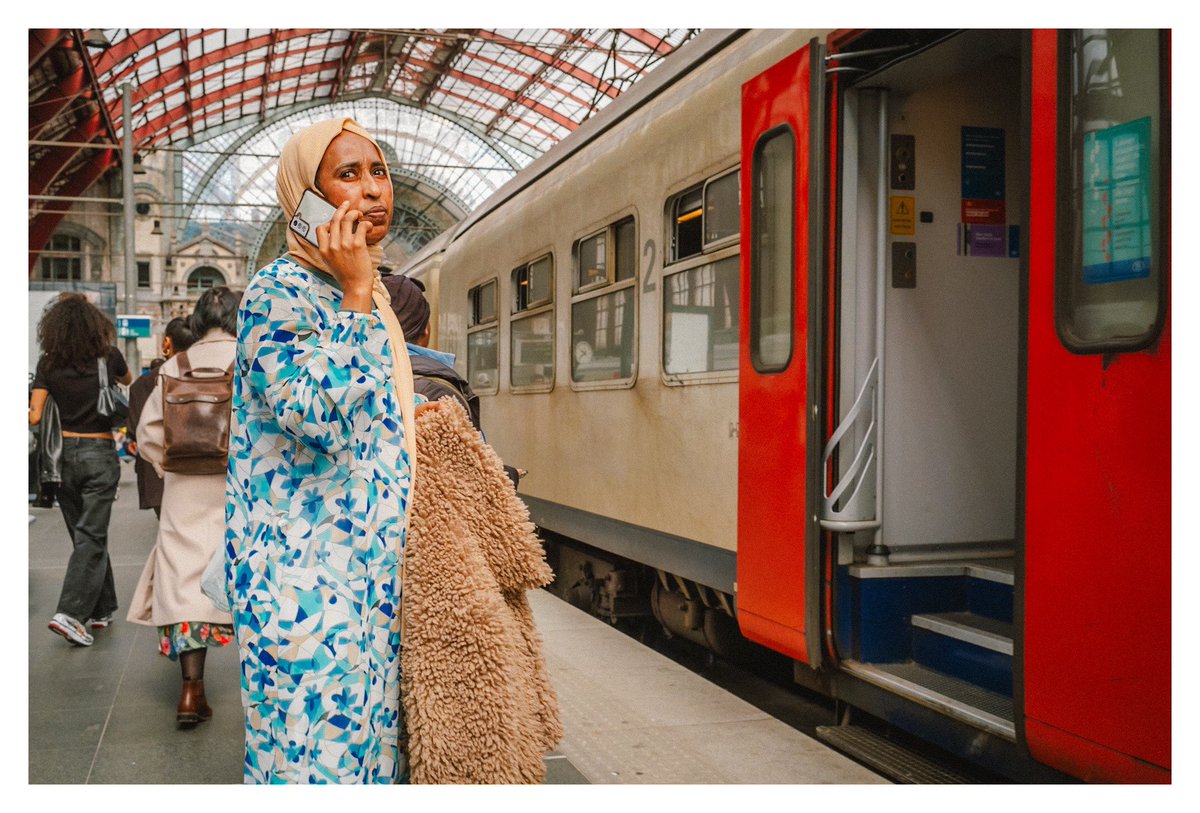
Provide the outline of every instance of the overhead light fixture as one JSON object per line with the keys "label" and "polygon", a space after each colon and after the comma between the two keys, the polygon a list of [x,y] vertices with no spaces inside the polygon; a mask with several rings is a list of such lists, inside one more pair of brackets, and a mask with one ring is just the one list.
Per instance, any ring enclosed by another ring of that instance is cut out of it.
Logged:
{"label": "overhead light fixture", "polygon": [[155,220],[151,233],[153,235],[161,235],[163,234],[159,220]]}
{"label": "overhead light fixture", "polygon": [[100,29],[88,29],[84,35],[83,42],[87,47],[100,50],[106,50],[112,47],[112,43]]}

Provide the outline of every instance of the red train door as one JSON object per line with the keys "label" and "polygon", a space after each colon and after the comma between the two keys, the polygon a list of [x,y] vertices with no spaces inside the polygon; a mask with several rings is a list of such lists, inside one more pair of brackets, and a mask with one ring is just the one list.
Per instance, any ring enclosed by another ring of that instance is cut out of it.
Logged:
{"label": "red train door", "polygon": [[1032,102],[1024,515],[1023,674],[1024,736],[1031,754],[1040,761],[1091,781],[1169,782],[1171,765],[1170,430],[1171,365],[1169,312],[1170,236],[1169,35],[1155,30],[1035,32],[1032,41]]}
{"label": "red train door", "polygon": [[815,526],[812,466],[821,444],[812,406],[818,402],[820,321],[813,316],[820,306],[818,168],[811,163],[821,155],[823,66],[823,47],[816,40],[743,85],[741,186],[742,274],[740,329],[737,614],[743,635],[815,667],[818,661],[818,539]]}

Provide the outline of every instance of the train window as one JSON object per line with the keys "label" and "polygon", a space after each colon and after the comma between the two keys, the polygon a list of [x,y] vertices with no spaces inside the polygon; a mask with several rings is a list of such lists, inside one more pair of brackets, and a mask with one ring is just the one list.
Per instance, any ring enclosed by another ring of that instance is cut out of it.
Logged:
{"label": "train window", "polygon": [[793,342],[794,214],[795,140],[790,128],[785,126],[766,132],[756,146],[753,156],[751,230],[750,341],[751,361],[759,373],[783,371],[790,363]]}
{"label": "train window", "polygon": [[633,375],[635,310],[633,298],[634,288],[627,286],[619,290],[573,303],[572,310],[571,361],[573,382],[611,381],[631,379]]}
{"label": "train window", "polygon": [[495,394],[498,390],[498,369],[497,280],[493,279],[468,290],[470,317],[467,339],[467,377],[471,387],[479,394]]}
{"label": "train window", "polygon": [[703,200],[703,188],[698,186],[679,195],[674,201],[672,216],[673,227],[672,252],[672,260],[680,260],[701,253],[703,246],[702,234]]}
{"label": "train window", "polygon": [[1162,216],[1166,206],[1165,151],[1169,148],[1163,113],[1164,33],[1148,29],[1129,30],[1093,29],[1063,32],[1060,48],[1063,64],[1060,134],[1069,147],[1069,160],[1061,164],[1059,244],[1069,248],[1059,253],[1056,292],[1057,325],[1061,341],[1072,351],[1082,353],[1126,351],[1144,347],[1156,340],[1164,319],[1167,256],[1162,247]]}
{"label": "train window", "polygon": [[636,226],[634,217],[627,217],[594,234],[577,241],[575,248],[577,296],[572,299],[571,320],[571,369],[573,383],[610,382],[632,383],[635,372],[635,297],[637,273]]}
{"label": "train window", "polygon": [[468,333],[467,340],[468,349],[467,356],[468,380],[475,391],[482,394],[495,394],[498,390],[498,328],[494,326]]}
{"label": "train window", "polygon": [[668,376],[737,369],[739,344],[739,296],[740,258],[737,254],[665,277],[663,367]]}
{"label": "train window", "polygon": [[513,287],[513,314],[550,303],[552,296],[552,257],[547,255],[533,262],[515,269],[512,273]]}
{"label": "train window", "polygon": [[553,261],[551,255],[546,255],[513,271],[513,315],[510,327],[510,384],[516,392],[547,392],[553,387],[554,357]]}
{"label": "train window", "polygon": [[575,291],[583,291],[611,283],[633,279],[637,277],[635,221],[629,217],[607,227],[602,231],[577,241],[574,251],[577,272],[575,282]]}
{"label": "train window", "polygon": [[576,249],[577,271],[576,290],[583,290],[598,284],[608,283],[607,268],[608,264],[607,243],[607,230],[579,241]]}
{"label": "train window", "polygon": [[704,247],[707,248],[714,244],[738,235],[740,228],[739,174],[736,170],[707,183],[704,192],[704,208],[703,221]]}
{"label": "train window", "polygon": [[493,279],[486,283],[471,288],[468,292],[471,318],[468,326],[474,326],[496,321],[496,307],[497,281]]}
{"label": "train window", "polygon": [[554,371],[554,312],[552,306],[533,313],[513,318],[510,328],[510,381],[514,391],[548,391],[552,388]]}
{"label": "train window", "polygon": [[671,261],[678,261],[700,254],[717,244],[738,236],[740,228],[739,173],[735,170],[684,191],[675,197],[670,205],[672,229]]}
{"label": "train window", "polygon": [[618,282],[635,278],[637,273],[636,260],[636,240],[634,219],[630,217],[616,224],[612,228],[614,236],[614,280]]}

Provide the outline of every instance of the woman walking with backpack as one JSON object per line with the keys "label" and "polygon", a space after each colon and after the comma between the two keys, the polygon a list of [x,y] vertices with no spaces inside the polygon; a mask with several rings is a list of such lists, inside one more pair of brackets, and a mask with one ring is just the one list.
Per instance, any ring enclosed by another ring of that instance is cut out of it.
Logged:
{"label": "woman walking with backpack", "polygon": [[[136,431],[139,455],[151,463],[164,481],[158,538],[141,575],[126,619],[159,628],[158,645],[162,655],[180,662],[182,686],[175,717],[180,728],[190,728],[211,718],[212,711],[205,698],[203,679],[207,648],[227,645],[233,638],[231,615],[216,608],[201,592],[200,579],[206,565],[223,540],[225,527],[225,457],[217,447],[209,451],[208,461],[193,457],[188,465],[180,465],[174,435],[182,428],[187,439],[221,436],[227,450],[228,397],[212,412],[164,411],[164,390],[193,370],[201,381],[228,371],[235,358],[237,309],[242,295],[223,286],[210,289],[200,297],[189,324],[196,340],[184,353],[177,353],[161,365],[157,382],[145,405]],[[216,431],[207,433],[193,423],[197,420],[213,422]],[[213,388],[232,387],[214,379]],[[186,421],[188,426],[173,426],[172,421]]]}
{"label": "woman walking with backpack", "polygon": [[90,646],[94,639],[88,628],[107,628],[118,605],[107,545],[109,519],[121,473],[112,433],[112,419],[98,412],[102,368],[106,382],[128,384],[133,378],[121,353],[112,344],[116,328],[101,311],[79,294],[63,294],[43,317],[37,330],[42,353],[31,390],[29,424],[40,424],[48,395],[54,399],[60,416],[62,440],[61,481],[56,495],[73,544],[57,608],[48,628],[77,646]]}

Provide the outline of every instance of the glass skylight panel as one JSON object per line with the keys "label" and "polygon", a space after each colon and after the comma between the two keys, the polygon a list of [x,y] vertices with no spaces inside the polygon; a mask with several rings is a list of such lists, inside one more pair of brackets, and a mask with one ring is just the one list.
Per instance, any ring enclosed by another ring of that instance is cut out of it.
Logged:
{"label": "glass skylight panel", "polygon": [[162,53],[159,60],[161,69],[165,71],[180,64],[182,60],[180,48],[174,47]]}

